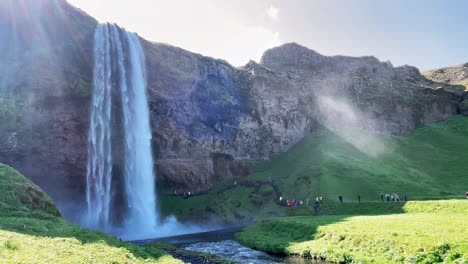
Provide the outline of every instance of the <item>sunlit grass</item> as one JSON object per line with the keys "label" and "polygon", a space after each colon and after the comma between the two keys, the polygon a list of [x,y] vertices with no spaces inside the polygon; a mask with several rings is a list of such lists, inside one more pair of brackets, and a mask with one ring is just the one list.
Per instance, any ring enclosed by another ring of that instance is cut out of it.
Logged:
{"label": "sunlit grass", "polygon": [[162,250],[152,246],[141,247],[127,243],[97,231],[81,228],[64,220],[58,216],[58,212],[49,196],[43,193],[40,189],[11,167],[1,164],[0,166],[0,263],[181,263]]}
{"label": "sunlit grass", "polygon": [[439,202],[415,202],[408,205],[408,211],[425,213],[412,213],[374,216],[341,216],[297,217],[281,218],[264,221],[256,226],[248,228],[237,236],[241,243],[250,247],[269,252],[318,258],[325,258],[330,261],[348,263],[354,262],[377,263],[466,263],[468,259],[468,223],[466,219],[468,212],[468,201],[457,201]]}

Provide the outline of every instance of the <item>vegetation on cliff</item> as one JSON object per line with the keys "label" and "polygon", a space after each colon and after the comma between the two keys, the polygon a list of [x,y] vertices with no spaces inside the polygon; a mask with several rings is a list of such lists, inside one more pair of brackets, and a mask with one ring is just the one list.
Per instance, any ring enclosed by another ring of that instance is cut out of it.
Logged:
{"label": "vegetation on cliff", "polygon": [[51,198],[18,172],[9,166],[0,164],[0,263],[7,263],[146,263],[181,263],[162,250],[153,246],[142,247],[129,244],[100,232],[81,228],[62,219]]}
{"label": "vegetation on cliff", "polygon": [[334,262],[347,263],[466,263],[468,259],[468,225],[466,221],[466,216],[468,212],[468,202],[461,200],[447,201],[408,202],[403,208],[408,213],[372,216],[339,216],[297,217],[279,218],[271,220],[266,220],[255,226],[247,228],[237,235],[237,239],[244,245],[267,252],[302,256],[323,259]]}

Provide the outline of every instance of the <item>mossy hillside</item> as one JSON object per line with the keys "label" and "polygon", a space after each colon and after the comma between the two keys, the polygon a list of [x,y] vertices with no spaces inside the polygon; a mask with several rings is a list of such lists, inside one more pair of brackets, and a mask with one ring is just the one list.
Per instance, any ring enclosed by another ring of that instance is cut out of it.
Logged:
{"label": "mossy hillside", "polygon": [[100,232],[84,229],[58,218],[45,220],[34,218],[8,217],[0,217],[0,262],[5,263],[181,263],[159,248],[151,247],[141,247],[124,242]]}
{"label": "mossy hillside", "polygon": [[[271,187],[264,183],[259,190],[243,184],[258,181],[267,183],[270,176],[281,190],[284,199],[312,200],[318,196],[323,196],[325,203],[321,212],[328,214],[363,214],[404,212],[395,205],[380,205],[380,193],[398,193],[403,200],[404,194],[411,200],[450,199],[463,197],[468,185],[466,154],[468,147],[468,117],[457,116],[447,121],[422,127],[407,135],[399,136],[376,135],[363,131],[353,131],[356,137],[373,138],[385,147],[381,155],[373,156],[362,152],[344,139],[330,131],[323,130],[312,133],[287,152],[276,157],[269,162],[256,166],[256,173],[249,176],[230,180],[218,184],[209,192],[187,199],[171,195],[160,196],[163,214],[174,214],[183,219],[214,215],[233,222],[263,219],[273,216],[311,214],[312,208],[286,208],[278,206],[275,202],[277,198]],[[339,194],[344,196],[344,204],[337,204]],[[361,205],[356,205],[358,193],[362,201]]]}
{"label": "mossy hillside", "polygon": [[129,244],[100,232],[81,228],[60,218],[59,213],[51,199],[36,186],[14,169],[0,163],[0,263],[7,263],[182,263],[173,258],[164,251],[154,246],[141,247]]}
{"label": "mossy hillside", "polygon": [[402,198],[405,193],[412,199],[418,199],[424,197],[438,197],[463,195],[468,179],[465,175],[468,165],[463,161],[466,153],[464,149],[468,146],[468,118],[459,116],[448,121],[422,127],[407,135],[397,136],[372,135],[364,131],[354,132],[355,137],[373,138],[385,147],[381,155],[373,156],[364,153],[342,138],[330,131],[323,131],[310,135],[286,153],[276,158],[271,162],[258,167],[260,171],[251,178],[264,179],[271,177],[275,179],[287,197],[300,196],[323,196],[333,200],[339,195],[343,195],[346,201],[356,201],[359,193],[364,201],[378,201],[381,193],[399,193]]}
{"label": "mossy hillside", "polygon": [[0,164],[0,209],[2,213],[2,216],[24,216],[35,213],[36,215],[41,214],[48,214],[52,216],[60,216],[60,213],[53,203],[52,199],[37,186],[27,179],[14,169],[4,164]]}
{"label": "mossy hillside", "polygon": [[468,225],[465,219],[468,212],[467,201],[457,201],[411,202],[404,206],[405,211],[418,213],[412,213],[370,216],[340,216],[296,217],[280,218],[263,221],[258,225],[247,228],[235,237],[242,243],[247,246],[267,252],[325,259],[329,261],[343,263],[436,263],[440,262],[449,263],[465,263],[468,259]]}

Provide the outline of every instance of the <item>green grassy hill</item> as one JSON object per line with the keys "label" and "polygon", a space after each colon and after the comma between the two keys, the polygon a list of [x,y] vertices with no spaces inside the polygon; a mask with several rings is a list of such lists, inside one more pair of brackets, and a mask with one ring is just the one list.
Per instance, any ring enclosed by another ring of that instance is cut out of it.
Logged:
{"label": "green grassy hill", "polygon": [[[261,218],[280,215],[297,215],[298,208],[282,208],[274,203],[275,195],[270,185],[264,184],[256,190],[252,185],[254,181],[268,182],[269,176],[275,181],[281,190],[285,199],[291,199],[295,197],[299,200],[313,199],[318,196],[323,196],[329,208],[336,208],[337,195],[343,195],[345,202],[356,202],[359,193],[363,202],[376,202],[380,200],[380,193],[398,193],[402,198],[405,193],[411,200],[463,198],[463,194],[468,190],[468,162],[466,162],[468,146],[468,117],[456,116],[448,121],[419,128],[411,133],[401,136],[373,135],[364,131],[355,130],[350,132],[355,138],[370,138],[384,148],[380,155],[368,155],[333,132],[326,130],[315,131],[287,152],[274,158],[270,162],[256,166],[256,173],[247,177],[235,179],[238,186],[234,188],[234,180],[221,183],[208,193],[185,200],[177,196],[166,195],[161,197],[164,214],[174,213],[180,216],[202,216],[212,214],[235,221],[239,220],[248,221],[258,217]],[[371,204],[367,213],[372,213],[374,207],[386,212],[386,207]]]}
{"label": "green grassy hill", "polygon": [[165,251],[152,246],[142,247],[129,244],[100,232],[81,228],[62,219],[51,198],[13,168],[0,163],[0,263],[141,263],[183,263],[169,256]]}
{"label": "green grassy hill", "polygon": [[[466,161],[468,144],[468,117],[458,116],[448,121],[420,128],[405,136],[372,136],[382,143],[384,147],[383,153],[376,157],[365,154],[338,136],[328,131],[320,131],[309,136],[287,153],[276,158],[271,162],[260,167],[260,172],[253,178],[264,179],[271,175],[285,191],[286,197],[299,196],[312,196],[323,195],[328,198],[335,199],[340,194],[344,196],[346,200],[355,200],[358,193],[366,200],[379,200],[381,192],[407,194],[412,198],[458,196],[462,197],[468,187],[468,165]],[[366,132],[362,131],[355,137],[370,137]]]}

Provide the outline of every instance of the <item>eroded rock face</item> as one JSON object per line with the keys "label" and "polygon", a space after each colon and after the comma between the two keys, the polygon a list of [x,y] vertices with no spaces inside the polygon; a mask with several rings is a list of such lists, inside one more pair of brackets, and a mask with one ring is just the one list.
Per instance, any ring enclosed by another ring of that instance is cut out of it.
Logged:
{"label": "eroded rock face", "polygon": [[[380,62],[374,57],[351,58],[342,56],[328,57],[294,43],[285,45],[266,51],[260,63],[251,61],[244,67],[236,68],[221,60],[217,60],[164,44],[154,43],[141,39],[146,56],[148,89],[154,154],[159,188],[166,192],[205,191],[216,181],[251,173],[246,164],[263,161],[289,149],[311,131],[324,126],[332,130],[344,126],[352,126],[389,134],[401,134],[409,132],[421,125],[446,120],[457,113],[461,96],[438,88],[452,86],[433,82],[423,77],[416,68],[408,66],[395,68],[389,63]],[[84,201],[84,188],[86,174],[87,138],[92,84],[94,19],[62,1],[38,0],[47,10],[34,11],[37,21],[31,21],[17,14],[0,16],[0,31],[3,38],[14,38],[13,24],[25,25],[15,29],[27,37],[28,28],[38,23],[49,32],[45,37],[15,38],[22,45],[1,44],[0,49],[12,55],[0,62],[0,97],[3,103],[0,107],[0,161],[15,166],[48,191],[58,202],[71,200]],[[33,0],[19,0],[29,2],[33,7]],[[13,0],[7,0],[15,9]]]}
{"label": "eroded rock face", "polygon": [[432,80],[438,82],[453,85],[451,90],[459,95],[464,99],[459,103],[460,113],[468,117],[468,63],[465,64],[428,71],[424,72],[423,75]]}
{"label": "eroded rock face", "polygon": [[[211,59],[176,48],[165,45],[145,42],[148,70],[150,77],[148,91],[152,110],[153,144],[159,164],[158,169],[160,183],[166,191],[189,189],[199,191],[206,189],[220,177],[215,176],[216,160],[212,158],[218,154],[229,156],[223,163],[225,175],[242,175],[242,163],[262,161],[287,150],[310,132],[322,126],[333,128],[348,125],[388,134],[401,134],[410,132],[420,125],[442,121],[457,114],[460,96],[443,90],[434,90],[442,85],[423,78],[416,68],[408,66],[394,68],[391,64],[379,62],[375,57],[352,58],[343,56],[327,57],[293,43],[266,51],[260,63],[252,62],[241,68],[237,69],[222,61]],[[232,166],[237,173],[230,173]]]}
{"label": "eroded rock face", "polygon": [[451,67],[441,68],[424,72],[423,71],[423,75],[432,80],[437,82],[450,84],[453,85],[465,86],[463,87],[459,87],[458,86],[459,90],[464,90],[468,89],[468,63]]}
{"label": "eroded rock face", "polygon": [[96,21],[82,12],[70,6],[64,1],[34,0],[7,0],[0,3],[0,46],[1,55],[0,72],[0,162],[6,163],[18,169],[54,197],[59,207],[64,199],[58,199],[67,195],[68,200],[82,200],[86,168],[87,142],[87,135],[89,119],[89,107],[92,85],[93,37]]}

